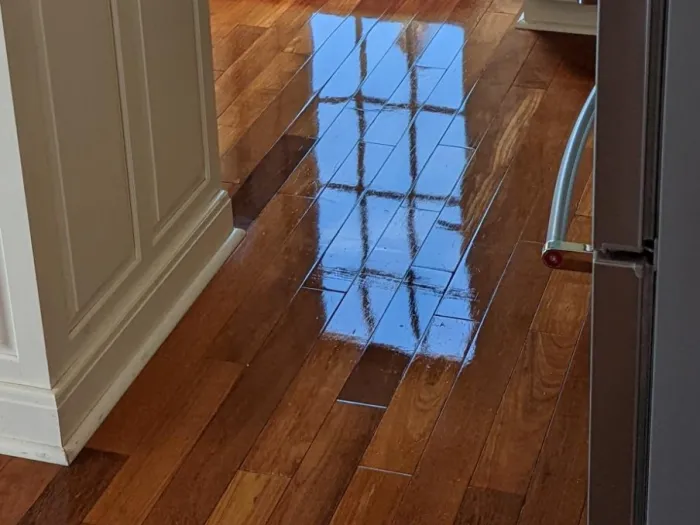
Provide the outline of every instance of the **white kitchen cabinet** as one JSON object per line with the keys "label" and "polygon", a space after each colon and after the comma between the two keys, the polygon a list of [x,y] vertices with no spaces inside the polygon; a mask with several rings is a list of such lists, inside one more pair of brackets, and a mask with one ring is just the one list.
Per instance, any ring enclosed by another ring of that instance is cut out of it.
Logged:
{"label": "white kitchen cabinet", "polygon": [[0,282],[0,452],[65,463],[72,459],[242,237],[242,232],[233,228],[229,197],[220,189],[207,0],[0,0]]}

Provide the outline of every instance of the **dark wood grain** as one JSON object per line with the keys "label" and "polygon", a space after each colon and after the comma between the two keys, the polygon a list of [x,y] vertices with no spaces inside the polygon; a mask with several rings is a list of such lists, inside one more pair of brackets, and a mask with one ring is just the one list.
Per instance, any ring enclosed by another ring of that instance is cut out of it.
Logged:
{"label": "dark wood grain", "polygon": [[142,522],[181,461],[191,448],[218,408],[241,372],[241,367],[231,363],[205,362],[195,374],[191,388],[188,392],[182,391],[165,410],[161,425],[136,448],[86,517],[88,523],[129,525]]}
{"label": "dark wood grain", "polygon": [[184,363],[201,358],[206,352],[210,344],[238,305],[249,297],[260,274],[264,269],[268,261],[275,257],[284,241],[297,224],[312,203],[307,199],[292,196],[276,195],[261,213],[257,221],[247,230],[245,239],[218,272],[161,347],[159,353],[166,354],[179,363]]}
{"label": "dark wood grain", "polygon": [[291,523],[302,525],[328,523],[354,473],[357,465],[383,413],[382,409],[341,403],[337,403],[333,408],[268,522],[269,525],[285,525]]}
{"label": "dark wood grain", "polygon": [[289,482],[289,478],[281,476],[252,473],[239,470],[234,477],[206,525],[262,525],[266,522],[281,497]]}
{"label": "dark wood grain", "polygon": [[592,217],[592,176],[588,176],[586,184],[575,214],[587,217]]}
{"label": "dark wood grain", "polygon": [[[218,121],[220,125],[226,126],[238,131],[238,137],[234,136],[234,140],[242,135],[243,131],[249,127],[279,94],[308,60],[307,56],[295,53],[282,52],[277,54],[270,64],[248,85],[238,95],[225,109],[218,106],[219,116]],[[220,96],[216,102],[220,105],[224,103],[226,99]]]}
{"label": "dark wood grain", "polygon": [[549,431],[545,440],[521,514],[518,525],[531,525],[549,523],[555,523],[565,525],[577,525],[585,502],[587,477],[589,370],[590,327],[588,321],[583,329],[575,351],[572,367],[568,375]]}
{"label": "dark wood grain", "polygon": [[416,265],[450,271],[454,271],[459,261],[477,230],[519,146],[529,127],[529,123],[543,96],[543,92],[538,90],[526,90],[522,88],[512,88],[506,98],[499,113],[475,154],[474,158],[461,182],[453,192],[453,196],[443,210],[416,259]]}
{"label": "dark wood grain", "polygon": [[53,523],[64,525],[80,525],[87,513],[121,467],[124,461],[124,457],[117,454],[84,449],[69,468],[61,470],[48,485],[41,495],[17,524],[22,525],[42,525]]}
{"label": "dark wood grain", "polygon": [[283,474],[291,477],[296,471],[324,421],[344,383],[363,351],[365,345],[360,341],[349,341],[329,335],[322,335],[319,339],[305,363],[283,398],[243,464],[245,471]]}
{"label": "dark wood grain", "polygon": [[418,352],[412,361],[377,430],[362,460],[362,465],[392,471],[412,474],[415,470],[429,436],[452,387],[476,327],[475,323],[461,320],[435,317]]}
{"label": "dark wood grain", "polygon": [[372,405],[387,407],[402,378],[404,373],[426,330],[438,304],[450,277],[448,273],[418,268],[410,269],[405,281],[401,285],[392,300],[372,337],[367,349],[353,371],[340,394],[339,399]]}
{"label": "dark wood grain", "polygon": [[513,525],[517,522],[523,499],[521,495],[474,487],[469,487],[462,501],[459,512],[453,525]]}
{"label": "dark wood grain", "polygon": [[[401,525],[584,525],[587,369],[579,351],[589,342],[581,336],[570,368],[571,351],[588,309],[588,277],[550,272],[538,260],[558,162],[576,113],[594,80],[595,38],[514,30],[520,0],[210,0],[223,182],[247,235],[130,388],[72,467],[66,469],[0,457],[0,522],[91,525],[203,525],[284,523]],[[567,240],[590,243],[593,143],[589,141],[575,185]],[[337,402],[337,397],[388,408]]]}
{"label": "dark wood grain", "polygon": [[456,516],[462,499],[494,419],[495,414],[517,360],[550,272],[541,263],[539,258],[540,246],[533,244],[519,244],[500,285],[493,303],[468,353],[455,385],[430,438],[417,470],[402,500],[397,516],[398,522],[409,524],[447,525],[452,523]]}
{"label": "dark wood grain", "polygon": [[355,473],[329,525],[384,525],[389,523],[402,494],[410,479],[408,476],[359,467]]}
{"label": "dark wood grain", "polygon": [[354,204],[352,200],[339,199],[331,193],[327,196],[323,195],[315,201],[293,231],[282,245],[280,253],[272,259],[255,283],[255,292],[256,300],[243,302],[217,336],[209,352],[212,358],[233,361],[244,365],[250,362],[282,315],[309,272],[326,248],[324,239],[334,237],[349,214]]}
{"label": "dark wood grain", "polygon": [[339,297],[328,292],[302,290],[295,298],[283,319],[251,364],[245,370],[191,451],[179,467],[168,486],[158,500],[145,522],[149,525],[164,523],[204,524],[235,473],[304,361],[326,320],[332,314]]}
{"label": "dark wood grain", "polygon": [[471,481],[471,485],[524,496],[554,410],[565,375],[567,371],[576,341],[576,337],[558,336],[530,331],[524,348],[509,383]]}
{"label": "dark wood grain", "polygon": [[89,447],[129,455],[149,432],[161,423],[159,417],[172,396],[177,394],[178,389],[188,387],[185,383],[198,361],[207,351],[210,344],[238,306],[245,301],[254,287],[258,277],[265,267],[263,263],[275,257],[288,234],[293,230],[311,203],[306,199],[290,196],[279,195],[274,198],[247,233],[246,239],[220,270],[173,331],[90,440]]}
{"label": "dark wood grain", "polygon": [[536,38],[531,32],[523,31],[510,31],[505,35],[493,54],[491,59],[454,120],[440,142],[449,145],[465,147],[477,147],[494,119],[497,115],[502,102],[535,42]]}
{"label": "dark wood grain", "polygon": [[566,52],[563,48],[568,36],[555,33],[542,32],[538,34],[536,43],[515,80],[515,84],[524,87],[543,89],[547,89],[550,85]]}
{"label": "dark wood grain", "polygon": [[[546,140],[541,145],[542,156],[539,161],[543,168],[541,172],[540,191],[522,236],[524,240],[543,242],[547,231],[552,194],[560,160],[566,143],[556,137],[565,129],[570,130],[590,87],[589,84],[576,83],[568,86],[556,97],[556,89],[548,92],[552,104],[556,104],[560,97],[567,99],[560,103],[565,105],[552,112],[548,126],[561,126],[560,130],[553,129]],[[575,178],[569,210],[568,223],[570,224],[585,190],[586,185],[592,171],[593,155],[592,141],[588,141],[584,150],[579,170]],[[550,95],[554,91],[555,95]]]}
{"label": "dark wood grain", "polygon": [[489,6],[489,11],[505,13],[512,14],[518,14],[522,8],[523,0],[494,0],[490,7]]}
{"label": "dark wood grain", "polygon": [[267,29],[261,27],[238,24],[224,37],[216,43],[213,48],[213,64],[214,70],[222,73],[226,70],[263,35],[266,33]]}
{"label": "dark wood grain", "polygon": [[[590,303],[591,275],[586,273],[566,271],[553,271],[536,316],[533,322],[533,329],[541,332],[563,336],[569,339],[576,337],[589,309]],[[583,217],[575,217],[568,233],[568,238],[573,241],[590,243],[590,221]]]}
{"label": "dark wood grain", "polygon": [[[234,223],[237,227],[247,228],[259,215],[313,145],[313,141],[306,138],[284,135],[275,145],[240,187],[232,200]],[[225,174],[221,174],[225,179]]]}
{"label": "dark wood grain", "polygon": [[[224,112],[239,95],[247,89],[254,81],[273,61],[285,49],[295,36],[308,39],[309,35],[307,24],[313,13],[313,8],[300,3],[292,6],[285,10],[272,28],[265,29],[262,35],[253,42],[243,54],[229,66],[217,80],[215,85],[217,106],[217,116]],[[214,46],[215,51],[221,42],[216,42]]]}
{"label": "dark wood grain", "polygon": [[584,504],[584,507],[582,511],[581,516],[579,523],[579,525],[587,525],[588,523],[588,515],[587,504]]}
{"label": "dark wood grain", "polygon": [[448,287],[437,311],[438,315],[476,321],[480,321],[485,313],[505,268],[512,253],[512,245],[498,243],[491,245],[487,243],[474,243],[465,254],[458,266]]}
{"label": "dark wood grain", "polygon": [[34,503],[50,482],[60,471],[60,466],[17,458],[9,458],[5,456],[8,460],[4,467],[0,472],[0,523],[8,525],[16,525],[21,518]]}

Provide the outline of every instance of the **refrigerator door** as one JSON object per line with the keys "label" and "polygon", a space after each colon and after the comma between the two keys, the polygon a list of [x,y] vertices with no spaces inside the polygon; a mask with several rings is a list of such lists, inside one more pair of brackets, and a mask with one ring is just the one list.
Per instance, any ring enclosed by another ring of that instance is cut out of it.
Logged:
{"label": "refrigerator door", "polygon": [[604,254],[596,253],[593,268],[591,376],[590,462],[589,469],[589,525],[638,525],[644,513],[649,384],[650,337],[651,317],[653,313],[653,268],[644,262],[624,261],[606,258]]}
{"label": "refrigerator door", "polygon": [[618,250],[641,253],[644,247],[644,239],[649,237],[649,218],[653,213],[654,192],[649,190],[646,174],[653,160],[647,154],[648,127],[655,114],[648,111],[650,98],[656,96],[655,82],[650,82],[654,73],[657,41],[652,14],[658,8],[659,0],[606,0],[599,4],[599,22],[597,78],[598,92],[596,126],[596,165],[594,183],[594,207],[593,242],[596,249]]}
{"label": "refrigerator door", "polygon": [[657,278],[650,447],[650,465],[648,489],[648,525],[695,525],[700,523],[700,413],[700,311],[698,296],[700,289],[700,244],[696,238],[700,221],[700,145],[698,130],[700,118],[700,60],[697,51],[697,23],[700,18],[700,3],[696,0],[669,0],[663,129],[662,136],[659,219],[659,239],[657,245]]}

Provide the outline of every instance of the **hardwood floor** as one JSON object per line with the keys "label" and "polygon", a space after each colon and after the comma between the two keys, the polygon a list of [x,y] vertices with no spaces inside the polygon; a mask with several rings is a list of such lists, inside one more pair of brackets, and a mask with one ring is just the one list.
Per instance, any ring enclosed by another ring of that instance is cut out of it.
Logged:
{"label": "hardwood floor", "polygon": [[[0,524],[78,525],[362,525],[584,525],[588,410],[588,335],[589,275],[547,270],[539,258],[558,163],[572,123],[593,82],[594,43],[590,38],[519,31],[512,28],[521,0],[210,0],[223,187],[231,194],[235,221],[248,235],[152,359],[69,469],[0,456]],[[590,238],[592,147],[589,143],[574,194],[569,237],[582,241]]]}

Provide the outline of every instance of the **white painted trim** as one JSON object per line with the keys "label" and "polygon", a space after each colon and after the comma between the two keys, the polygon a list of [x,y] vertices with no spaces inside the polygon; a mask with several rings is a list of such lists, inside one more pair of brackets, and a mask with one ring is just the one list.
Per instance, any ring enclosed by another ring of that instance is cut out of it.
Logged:
{"label": "white painted trim", "polygon": [[[68,464],[78,453],[217,271],[244,237],[242,229],[232,229],[232,217],[228,195],[223,190],[218,192],[200,220],[180,237],[183,242],[174,242],[172,249],[163,256],[165,264],[155,264],[141,281],[140,300],[131,302],[131,311],[124,313],[125,323],[109,326],[114,332],[98,338],[105,346],[83,354],[90,357],[72,365],[69,373],[62,377],[51,391],[18,385],[0,384],[0,453],[25,457],[58,464]],[[33,422],[30,428],[21,424],[27,421]]]}
{"label": "white painted trim", "polygon": [[554,0],[525,0],[522,11],[515,26],[522,29],[591,35],[597,35],[597,5],[581,5],[570,1]]}

